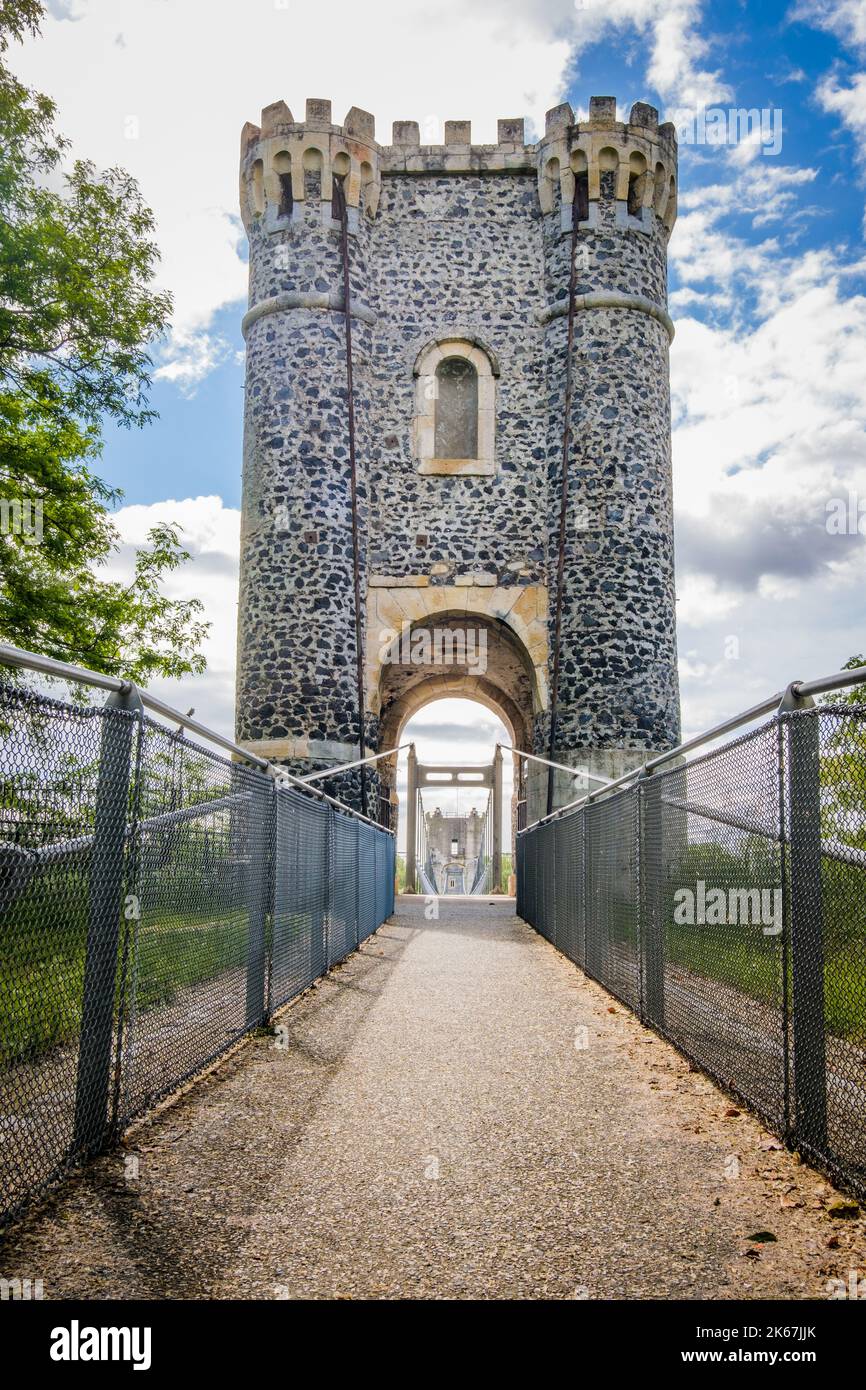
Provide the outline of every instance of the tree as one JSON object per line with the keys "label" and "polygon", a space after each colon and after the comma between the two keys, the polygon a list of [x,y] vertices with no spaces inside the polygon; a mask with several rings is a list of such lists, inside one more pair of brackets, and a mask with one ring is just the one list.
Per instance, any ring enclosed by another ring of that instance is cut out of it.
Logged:
{"label": "tree", "polygon": [[[829,702],[856,705],[866,705],[866,682],[832,694],[828,697]],[[842,666],[841,670],[855,670],[862,667],[866,667],[866,657],[862,654],[857,654],[848,659]]]}
{"label": "tree", "polygon": [[[826,839],[866,851],[866,728],[861,717],[852,710],[851,716],[826,714],[827,725],[823,734],[820,772],[822,793],[822,830]],[[866,683],[831,693],[821,703],[837,708],[866,706]],[[843,665],[842,670],[853,670],[866,665],[864,655],[854,655]]]}
{"label": "tree", "polygon": [[[135,561],[135,579],[128,585],[108,580],[98,572],[119,545],[110,510],[122,496],[95,471],[102,447],[101,428],[106,417],[128,427],[142,427],[155,417],[147,404],[152,365],[150,349],[168,325],[172,300],[152,284],[159,253],[153,238],[154,220],[133,178],[118,168],[99,173],[84,159],[62,167],[69,142],[56,132],[54,103],[20,84],[0,59],[0,638],[60,659],[144,681],[155,675],[177,676],[205,669],[200,647],[207,630],[199,600],[169,601],[162,592],[164,577],[188,559],[175,525],[155,526]],[[45,10],[39,0],[0,0],[0,56],[12,42],[37,32]]]}

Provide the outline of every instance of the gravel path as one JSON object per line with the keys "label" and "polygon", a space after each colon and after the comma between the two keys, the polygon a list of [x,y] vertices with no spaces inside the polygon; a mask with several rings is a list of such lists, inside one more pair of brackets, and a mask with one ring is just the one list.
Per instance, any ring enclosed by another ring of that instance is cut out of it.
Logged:
{"label": "gravel path", "polygon": [[[866,1222],[829,1216],[834,1190],[768,1137],[764,1130],[516,917],[509,901],[442,900],[439,921],[426,921],[421,900],[402,898],[396,915],[350,959],[282,1014],[277,1037],[257,1037],[171,1105],[129,1134],[126,1149],[92,1165],[12,1233],[0,1258],[0,1274],[44,1279],[45,1298],[631,1298],[826,1297],[826,1281],[866,1266]],[[749,1240],[762,1230],[778,1237],[774,1243]]]}

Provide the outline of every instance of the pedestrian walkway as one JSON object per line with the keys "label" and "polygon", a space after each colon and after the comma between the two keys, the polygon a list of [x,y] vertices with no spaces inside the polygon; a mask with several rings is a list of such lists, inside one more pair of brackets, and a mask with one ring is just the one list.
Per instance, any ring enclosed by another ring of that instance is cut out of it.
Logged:
{"label": "pedestrian walkway", "polygon": [[0,1274],[44,1279],[45,1298],[616,1298],[822,1297],[828,1280],[865,1261],[863,1221],[834,1221],[827,1209],[836,1194],[671,1050],[515,916],[512,900],[442,898],[437,920],[426,920],[424,899],[402,897],[395,915],[364,946],[279,1017],[276,1035],[255,1037],[175,1103],[133,1131],[125,1152],[99,1159],[11,1235]]}

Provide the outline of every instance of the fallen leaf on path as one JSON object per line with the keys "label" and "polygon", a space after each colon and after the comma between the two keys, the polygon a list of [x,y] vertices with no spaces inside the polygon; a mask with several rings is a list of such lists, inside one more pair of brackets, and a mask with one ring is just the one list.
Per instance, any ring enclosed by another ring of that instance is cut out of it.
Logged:
{"label": "fallen leaf on path", "polygon": [[827,1209],[829,1215],[834,1218],[839,1219],[852,1219],[860,1216],[860,1207],[857,1202],[846,1198],[840,1198],[830,1204]]}

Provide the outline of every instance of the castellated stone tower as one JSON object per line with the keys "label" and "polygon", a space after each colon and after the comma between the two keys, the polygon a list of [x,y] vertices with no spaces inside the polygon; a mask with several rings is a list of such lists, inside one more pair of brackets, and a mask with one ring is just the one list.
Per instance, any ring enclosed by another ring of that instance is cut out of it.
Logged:
{"label": "castellated stone tower", "polygon": [[[409,716],[431,699],[450,694],[476,698],[501,715],[518,746],[548,757],[554,703],[553,759],[611,776],[677,741],[679,734],[671,491],[666,245],[677,213],[675,131],[642,102],[620,123],[613,98],[592,98],[588,121],[577,122],[568,104],[548,112],[544,139],[527,146],[522,119],[500,120],[496,146],[472,146],[469,122],[446,121],[444,146],[421,145],[417,123],[395,122],[390,146],[376,144],[373,116],[354,108],[335,126],[328,101],[308,100],[303,123],[278,101],[242,132],[240,197],[250,252],[238,685],[237,738],[271,758],[305,772],[356,758],[359,744],[355,579],[359,578],[366,751],[394,747]],[[353,543],[341,193],[347,209],[355,436],[357,545]],[[545,786],[530,783],[530,817],[543,812]],[[381,769],[386,797],[393,767]],[[566,778],[557,798],[575,793]]]}

